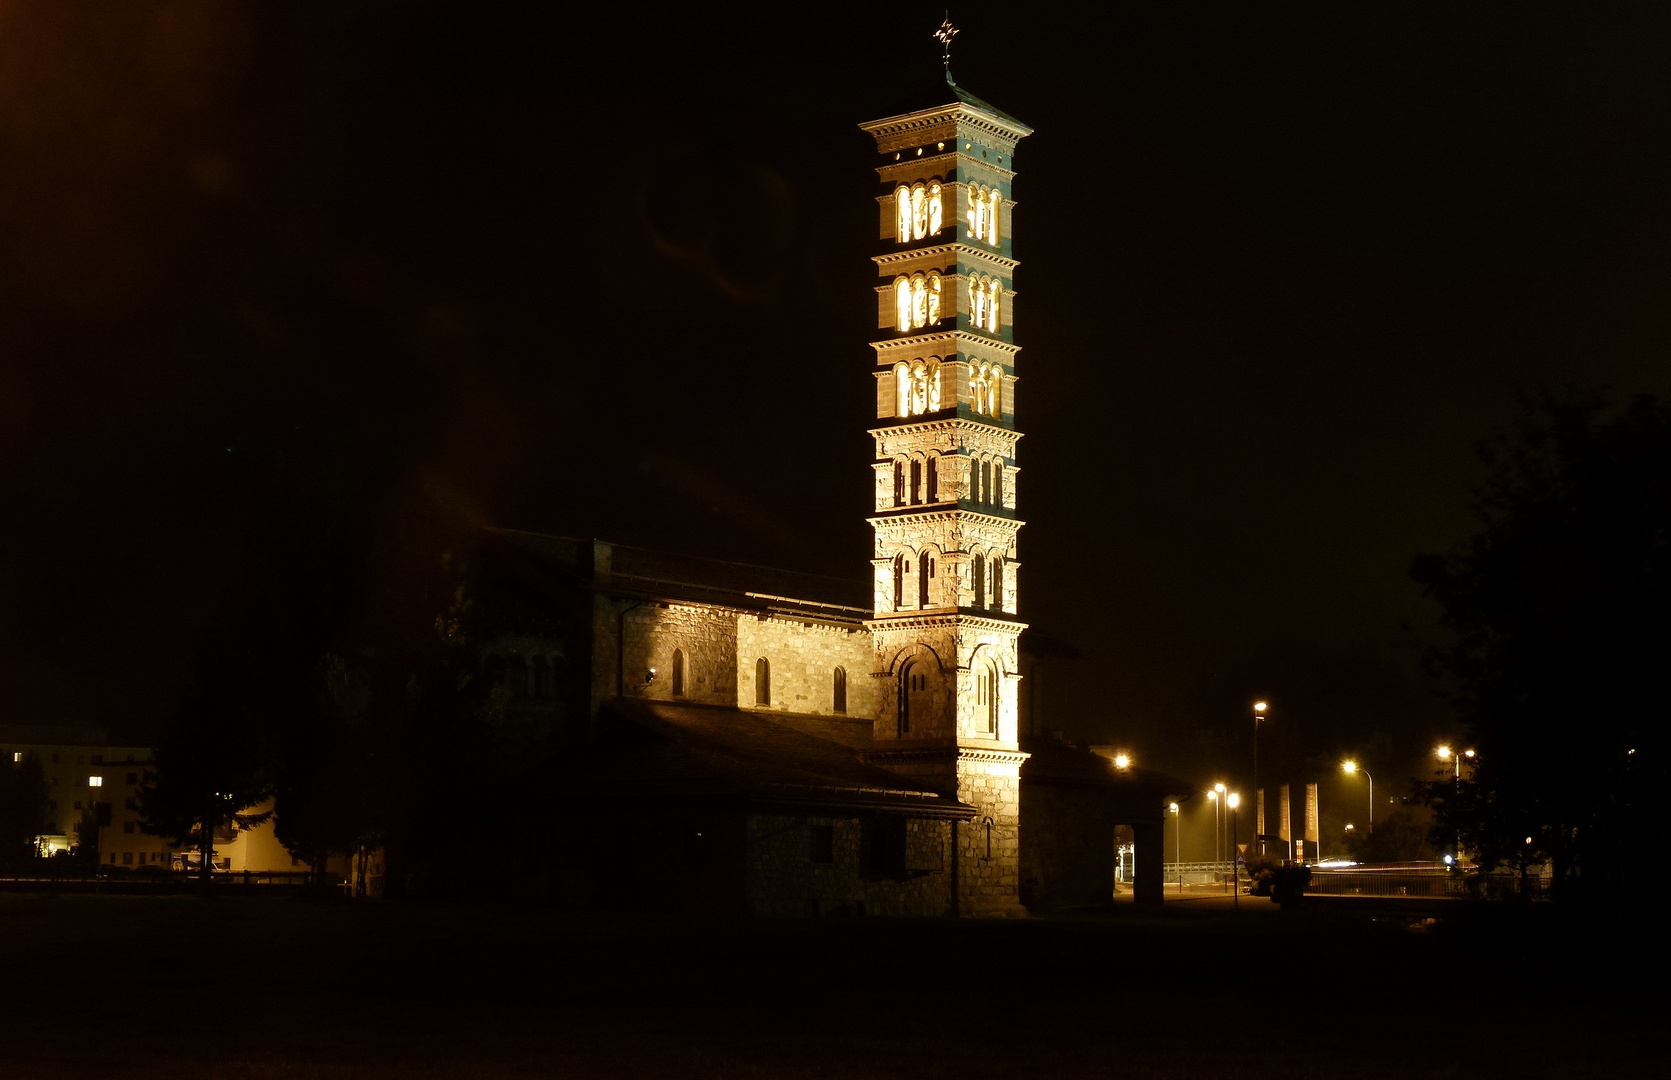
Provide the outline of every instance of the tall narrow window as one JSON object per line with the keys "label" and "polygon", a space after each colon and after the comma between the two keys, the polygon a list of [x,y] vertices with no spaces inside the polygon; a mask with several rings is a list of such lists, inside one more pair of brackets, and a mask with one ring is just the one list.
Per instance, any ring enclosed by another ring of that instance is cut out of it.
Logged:
{"label": "tall narrow window", "polygon": [[911,504],[917,504],[921,502],[922,463],[919,459],[912,459],[910,466],[910,482]]}
{"label": "tall narrow window", "polygon": [[847,677],[844,667],[836,667],[833,672],[832,703],[833,712],[840,714],[845,714],[847,710]]}
{"label": "tall narrow window", "polygon": [[993,485],[991,502],[993,506],[1001,508],[1004,504],[1003,500],[1004,476],[1004,467],[1001,461],[994,463],[992,475]]}
{"label": "tall narrow window", "polygon": [[912,226],[912,235],[914,239],[922,239],[927,233],[928,210],[926,189],[922,184],[915,185],[911,192]]}
{"label": "tall narrow window", "polygon": [[685,693],[685,679],[686,675],[685,656],[682,649],[675,649],[672,657],[671,692],[674,697],[683,697]]}
{"label": "tall narrow window", "polygon": [[928,185],[927,192],[928,222],[927,227],[929,235],[938,234],[942,228],[943,216],[942,185],[938,182],[932,182]]}
{"label": "tall narrow window", "polygon": [[756,704],[762,706],[769,706],[771,702],[770,675],[770,668],[768,660],[764,657],[757,659],[755,673],[755,690]]}
{"label": "tall narrow window", "polygon": [[895,611],[903,609],[903,596],[905,565],[905,560],[903,554],[895,556],[893,563],[893,606]]}
{"label": "tall narrow window", "polygon": [[912,286],[909,279],[903,276],[895,280],[895,306],[896,328],[902,332],[908,331],[912,325]]}
{"label": "tall narrow window", "polygon": [[995,556],[992,561],[992,607],[996,610],[1002,610],[1004,606],[1004,562],[1003,558]]}
{"label": "tall narrow window", "polygon": [[907,187],[901,186],[895,192],[896,235],[899,243],[908,243],[911,239],[911,205],[910,192]]}
{"label": "tall narrow window", "polygon": [[893,486],[894,490],[893,501],[895,506],[905,505],[905,471],[903,462],[896,460],[893,465]]}
{"label": "tall narrow window", "polygon": [[981,466],[981,484],[982,502],[989,505],[992,501],[992,467],[990,461],[982,461]]}
{"label": "tall narrow window", "polygon": [[927,458],[926,467],[926,501],[931,504],[938,501],[938,480],[937,455],[933,455]]}
{"label": "tall narrow window", "polygon": [[987,323],[987,331],[996,334],[1001,330],[1001,303],[1002,291],[1001,282],[993,278],[988,284]]}
{"label": "tall narrow window", "polygon": [[988,201],[988,243],[995,247],[1000,246],[1000,221],[1002,202],[1001,193],[995,188],[987,193]]}
{"label": "tall narrow window", "polygon": [[921,555],[918,561],[918,608],[925,608],[929,606],[930,596],[930,573],[932,561],[928,555]]}
{"label": "tall narrow window", "polygon": [[941,319],[941,297],[942,283],[940,274],[931,270],[926,277],[926,307],[921,325],[936,324]]}
{"label": "tall narrow window", "polygon": [[979,608],[986,608],[986,593],[987,575],[986,562],[983,554],[975,553],[973,564],[972,582],[974,589],[974,607]]}

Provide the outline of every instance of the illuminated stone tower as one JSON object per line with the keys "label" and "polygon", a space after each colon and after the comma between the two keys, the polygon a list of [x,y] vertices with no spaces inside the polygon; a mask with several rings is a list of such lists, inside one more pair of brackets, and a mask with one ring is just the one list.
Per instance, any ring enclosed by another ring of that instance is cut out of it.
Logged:
{"label": "illuminated stone tower", "polygon": [[958,912],[967,915],[1017,915],[1017,847],[1021,754],[1017,740],[1018,622],[1016,395],[1012,179],[1014,146],[1032,129],[957,87],[948,71],[933,106],[862,125],[876,140],[880,162],[878,323],[883,339],[874,343],[876,390],[874,536],[874,677],[881,681],[881,711],[869,760],[893,771],[939,782],[980,812],[974,823],[956,826],[954,849]]}

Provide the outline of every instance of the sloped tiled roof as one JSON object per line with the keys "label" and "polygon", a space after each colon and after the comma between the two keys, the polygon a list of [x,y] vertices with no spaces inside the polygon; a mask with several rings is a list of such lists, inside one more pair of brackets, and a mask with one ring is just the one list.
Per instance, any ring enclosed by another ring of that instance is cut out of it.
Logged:
{"label": "sloped tiled roof", "polygon": [[593,790],[607,788],[629,796],[735,800],[755,804],[780,804],[837,809],[871,809],[960,818],[971,818],[976,810],[921,782],[864,763],[853,749],[791,728],[760,712],[736,708],[617,698],[603,707],[616,726],[616,735],[592,751],[584,771]]}

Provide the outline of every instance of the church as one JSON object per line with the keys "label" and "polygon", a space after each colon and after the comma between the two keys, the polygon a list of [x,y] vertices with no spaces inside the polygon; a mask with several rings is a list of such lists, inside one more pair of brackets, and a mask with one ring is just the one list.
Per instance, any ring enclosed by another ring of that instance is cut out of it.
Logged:
{"label": "church", "polygon": [[1015,148],[1033,129],[957,86],[948,69],[942,84],[912,111],[860,125],[875,141],[879,181],[874,387],[871,581],[846,581],[578,539],[496,529],[484,541],[501,603],[480,657],[487,672],[513,689],[516,708],[572,735],[579,757],[558,801],[567,838],[562,888],[575,903],[760,914],[1004,917],[1109,903],[1114,890],[1114,827],[1129,826],[1136,841],[1136,900],[1160,902],[1165,804],[1190,795],[1179,781],[1128,767],[1039,731],[1029,680],[1040,663],[1063,650],[1018,619],[1022,582],[1014,228]]}

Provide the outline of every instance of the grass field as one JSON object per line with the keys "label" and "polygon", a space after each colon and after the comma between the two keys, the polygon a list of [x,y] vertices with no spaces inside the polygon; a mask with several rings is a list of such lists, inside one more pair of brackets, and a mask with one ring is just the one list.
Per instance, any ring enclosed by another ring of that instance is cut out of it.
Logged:
{"label": "grass field", "polygon": [[717,922],[669,917],[580,915],[525,908],[443,907],[293,900],[0,895],[0,968],[7,984],[0,1077],[219,1077],[282,1080],[403,1077],[940,1078],[1163,1077],[1660,1077],[1665,994],[1658,986],[1656,942],[1542,909],[1360,906],[1318,898],[1289,913],[1257,900],[1236,914],[1213,902],[1180,902],[1157,912],[1122,906],[1093,916],[1009,922]]}

